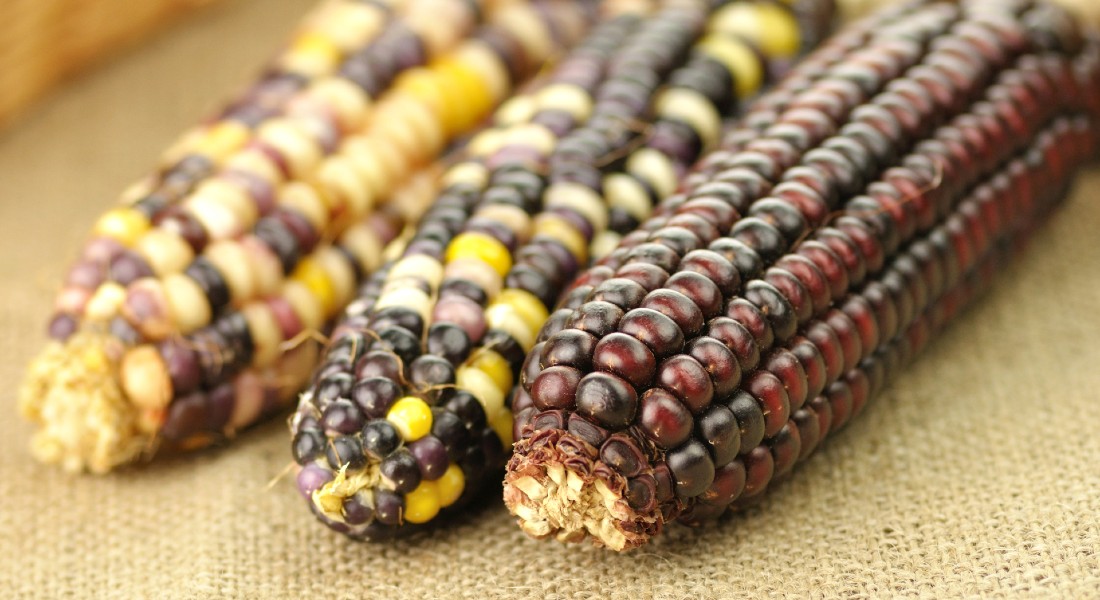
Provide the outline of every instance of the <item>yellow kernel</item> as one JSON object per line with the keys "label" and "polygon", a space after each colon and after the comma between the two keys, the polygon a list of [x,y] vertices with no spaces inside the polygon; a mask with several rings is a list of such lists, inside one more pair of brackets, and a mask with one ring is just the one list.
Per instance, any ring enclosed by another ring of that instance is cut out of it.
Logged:
{"label": "yellow kernel", "polygon": [[427,68],[419,67],[408,70],[399,75],[393,86],[394,91],[399,91],[409,94],[421,103],[427,105],[439,118],[445,114],[445,107],[446,103],[445,92],[441,85],[441,81]]}
{"label": "yellow kernel", "polygon": [[510,363],[500,354],[492,349],[483,349],[475,353],[468,365],[487,374],[501,391],[507,393],[513,386],[513,376]]}
{"label": "yellow kernel", "polygon": [[496,384],[493,378],[482,370],[467,366],[456,369],[456,388],[469,392],[481,403],[487,415],[491,415],[504,406],[504,392]]}
{"label": "yellow kernel", "polygon": [[457,133],[466,130],[475,124],[490,111],[493,101],[482,77],[469,64],[454,59],[442,58],[432,66],[432,70],[441,81],[441,85],[448,93],[447,103],[449,122],[447,126],[448,132]]}
{"label": "yellow kernel", "polygon": [[430,408],[422,399],[411,396],[407,396],[397,400],[388,412],[386,418],[401,435],[404,441],[411,442],[418,440],[429,433],[432,425],[432,416]]}
{"label": "yellow kernel", "polygon": [[305,286],[319,302],[322,312],[325,317],[331,316],[337,307],[335,290],[332,282],[326,273],[317,262],[310,257],[306,257],[300,261],[290,278]]}
{"label": "yellow kernel", "polygon": [[502,291],[495,302],[510,305],[536,336],[538,332],[549,317],[549,313],[544,304],[535,296],[528,291],[516,288],[510,288]]}
{"label": "yellow kernel", "polygon": [[335,299],[335,311],[345,305],[354,298],[355,292],[356,277],[352,266],[341,252],[332,246],[324,246],[314,252],[313,258],[326,276],[327,280],[331,283]]}
{"label": "yellow kernel", "polygon": [[465,479],[464,474],[460,467],[456,464],[451,464],[440,479],[434,482],[438,489],[440,505],[444,507],[450,506],[460,498],[464,490],[465,484]]}
{"label": "yellow kernel", "polygon": [[101,216],[94,226],[94,233],[99,236],[109,237],[127,246],[133,246],[150,227],[148,219],[141,213],[134,209],[125,207],[120,207],[111,210]]}
{"label": "yellow kernel", "polygon": [[198,137],[194,147],[195,151],[211,158],[216,162],[221,161],[245,145],[250,136],[250,130],[240,122],[231,120],[225,120],[216,123],[202,131]]}
{"label": "yellow kernel", "polygon": [[738,97],[744,98],[756,93],[762,84],[763,80],[763,68],[757,55],[743,42],[732,37],[710,34],[697,44],[696,48],[713,57],[725,65],[732,75],[736,84]]}
{"label": "yellow kernel", "polygon": [[442,504],[438,487],[435,481],[422,481],[416,488],[405,495],[405,505],[404,520],[410,523],[417,524],[425,523],[431,520],[439,513]]}
{"label": "yellow kernel", "polygon": [[786,58],[795,55],[801,47],[801,38],[797,22],[791,10],[765,3],[731,3],[714,15],[711,30],[725,35],[742,37],[751,41],[760,48],[766,56],[778,58]]}
{"label": "yellow kernel", "polygon": [[489,420],[490,425],[500,440],[503,446],[506,450],[511,448],[514,442],[513,435],[513,414],[508,408],[502,407],[497,413],[491,416]]}
{"label": "yellow kernel", "polygon": [[542,213],[535,219],[535,236],[542,235],[550,238],[560,243],[582,264],[587,262],[587,249],[588,243],[583,234],[570,223],[560,216],[550,213]]}
{"label": "yellow kernel", "polygon": [[501,242],[485,234],[476,232],[466,232],[455,237],[448,246],[446,257],[447,262],[471,258],[479,260],[493,268],[502,277],[506,275],[512,266],[512,258],[506,246]]}
{"label": "yellow kernel", "polygon": [[298,36],[291,45],[285,59],[291,67],[296,67],[312,72],[331,70],[341,58],[342,54],[339,48],[328,38],[318,33],[307,32]]}

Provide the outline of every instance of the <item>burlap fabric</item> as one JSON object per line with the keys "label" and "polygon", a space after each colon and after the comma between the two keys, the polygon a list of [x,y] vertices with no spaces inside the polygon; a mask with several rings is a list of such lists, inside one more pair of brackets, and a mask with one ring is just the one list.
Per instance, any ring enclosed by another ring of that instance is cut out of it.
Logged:
{"label": "burlap fabric", "polygon": [[27,425],[15,417],[15,387],[30,356],[40,347],[54,287],[91,222],[175,135],[251,75],[309,3],[303,0],[239,0],[211,9],[144,48],[69,86],[0,138],[0,382],[0,597],[178,598],[509,597],[523,598],[932,597],[1099,597],[1100,593],[1100,238],[1100,168],[1081,179],[1069,204],[1036,237],[1027,254],[1003,271],[997,286],[858,419],[772,494],[762,506],[703,532],[675,526],[650,546],[627,555],[527,539],[513,524],[495,493],[482,510],[450,528],[386,546],[352,543],[316,524],[287,478],[267,487],[288,463],[286,427],[279,421],[245,433],[232,447],[164,460],[106,477],[71,477],[31,462]]}

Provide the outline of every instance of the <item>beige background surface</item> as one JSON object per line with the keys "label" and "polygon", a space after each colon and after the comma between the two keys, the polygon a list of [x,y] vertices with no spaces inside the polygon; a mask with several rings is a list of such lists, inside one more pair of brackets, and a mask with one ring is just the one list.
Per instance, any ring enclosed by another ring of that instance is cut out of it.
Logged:
{"label": "beige background surface", "polygon": [[249,431],[233,447],[167,460],[107,477],[70,477],[31,462],[27,425],[15,417],[15,387],[30,356],[40,345],[54,287],[93,220],[175,135],[249,77],[309,3],[304,0],[235,0],[207,11],[137,52],[73,83],[0,138],[0,424],[0,596],[33,597],[197,598],[348,597],[377,593],[383,598],[457,597],[644,598],[962,596],[1100,597],[1100,168],[1081,180],[1069,205],[1036,237],[1029,254],[1004,271],[995,290],[953,327],[850,428],[835,438],[761,507],[704,532],[675,527],[644,550],[626,555],[528,540],[516,529],[494,494],[482,510],[447,530],[386,546],[348,542],[315,523],[287,479],[267,489],[289,460],[282,422]]}

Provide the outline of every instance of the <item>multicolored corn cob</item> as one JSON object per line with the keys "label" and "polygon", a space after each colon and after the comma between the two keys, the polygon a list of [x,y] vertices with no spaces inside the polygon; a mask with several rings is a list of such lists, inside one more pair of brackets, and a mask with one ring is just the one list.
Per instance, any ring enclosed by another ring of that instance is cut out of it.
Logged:
{"label": "multicolored corn cob", "polygon": [[666,199],[654,216],[578,280],[529,353],[514,406],[518,439],[505,478],[504,500],[527,534],[573,542],[587,538],[616,551],[641,546],[672,520],[698,525],[753,501],[864,407],[868,399],[984,286],[1008,251],[1018,246],[1064,194],[1074,170],[1095,154],[1100,136],[1100,40],[1085,38],[1063,11],[1031,1],[963,1],[909,6],[838,37],[862,43],[831,45],[809,59],[793,78],[752,108],[721,149],[704,158],[681,192]]}
{"label": "multicolored corn cob", "polygon": [[803,40],[816,40],[831,21],[831,2],[808,0],[796,4],[806,17],[781,4],[761,2],[606,3],[603,23],[539,85],[510,100],[498,112],[493,125],[469,141],[468,158],[446,174],[447,187],[429,210],[402,256],[372,280],[349,307],[291,424],[299,489],[318,518],[332,528],[359,539],[379,539],[410,531],[483,489],[484,478],[502,468],[512,441],[512,414],[507,398],[524,358],[564,286],[611,237],[625,233],[649,216],[656,198],[674,192],[692,162],[719,139],[723,121],[745,96],[754,95],[779,61],[785,64],[803,48]]}
{"label": "multicolored corn cob", "polygon": [[71,469],[101,472],[150,454],[159,447],[195,448],[220,440],[287,405],[305,383],[316,359],[316,347],[299,342],[326,326],[353,297],[358,283],[382,264],[386,246],[419,218],[437,191],[438,172],[429,165],[451,140],[475,126],[521,81],[581,35],[592,18],[592,5],[565,1],[473,0],[410,0],[406,2],[330,2],[305,21],[301,32],[262,80],[213,120],[188,134],[168,152],[159,171],[125,193],[122,204],[101,217],[57,300],[57,313],[49,327],[53,341],[32,364],[20,394],[20,411],[40,427],[32,442],[38,458]]}

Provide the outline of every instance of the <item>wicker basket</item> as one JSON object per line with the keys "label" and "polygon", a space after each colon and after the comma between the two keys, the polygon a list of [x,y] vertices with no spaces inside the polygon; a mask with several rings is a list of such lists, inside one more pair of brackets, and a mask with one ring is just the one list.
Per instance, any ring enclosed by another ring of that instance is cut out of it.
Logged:
{"label": "wicker basket", "polygon": [[0,0],[0,126],[8,123],[15,114],[60,80],[80,70],[112,50],[133,42],[157,29],[170,20],[214,0]]}

